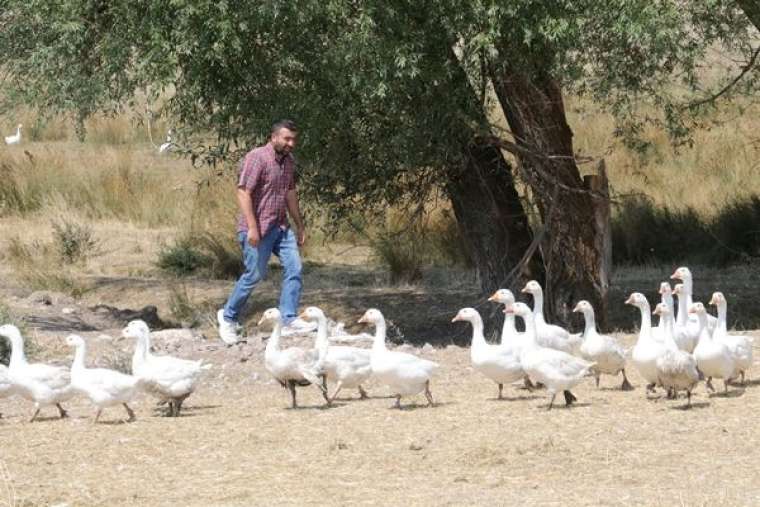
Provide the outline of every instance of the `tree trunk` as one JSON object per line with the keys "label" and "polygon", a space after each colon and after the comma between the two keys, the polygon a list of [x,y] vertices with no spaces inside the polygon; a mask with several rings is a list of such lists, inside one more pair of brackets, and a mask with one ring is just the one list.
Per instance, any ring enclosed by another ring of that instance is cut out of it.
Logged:
{"label": "tree trunk", "polygon": [[498,148],[484,141],[475,140],[467,149],[465,166],[451,169],[446,189],[459,225],[478,273],[482,292],[489,295],[499,288],[519,289],[526,280],[540,276],[542,266],[534,256],[513,273],[532,241],[532,235],[528,220],[515,187],[511,169]]}
{"label": "tree trunk", "polygon": [[760,31],[760,0],[738,0],[737,3],[744,12],[752,24]]}
{"label": "tree trunk", "polygon": [[521,173],[531,188],[544,223],[545,233],[541,246],[546,275],[544,288],[547,314],[565,325],[569,322],[574,304],[582,298],[593,304],[598,313],[597,322],[603,327],[606,322],[606,295],[608,280],[604,270],[605,252],[597,238],[598,231],[595,199],[606,200],[606,182],[602,191],[590,191],[585,187],[574,158],[571,129],[567,124],[560,86],[552,78],[538,73],[530,75],[511,69],[508,65],[497,70],[492,69],[491,74],[497,96],[515,140],[514,152],[520,163]]}

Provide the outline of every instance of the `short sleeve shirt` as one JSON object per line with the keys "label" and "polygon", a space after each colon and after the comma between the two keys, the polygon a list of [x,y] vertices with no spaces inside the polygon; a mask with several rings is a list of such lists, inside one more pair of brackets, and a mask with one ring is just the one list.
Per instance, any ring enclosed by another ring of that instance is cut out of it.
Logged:
{"label": "short sleeve shirt", "polygon": [[[261,147],[255,148],[246,155],[241,163],[238,184],[238,188],[248,191],[252,199],[253,210],[259,229],[259,234],[263,237],[274,227],[288,228],[286,195],[289,190],[295,189],[295,161],[292,154],[281,155],[276,152],[272,144],[269,143]],[[241,212],[238,221],[237,232],[247,232],[249,226]]]}

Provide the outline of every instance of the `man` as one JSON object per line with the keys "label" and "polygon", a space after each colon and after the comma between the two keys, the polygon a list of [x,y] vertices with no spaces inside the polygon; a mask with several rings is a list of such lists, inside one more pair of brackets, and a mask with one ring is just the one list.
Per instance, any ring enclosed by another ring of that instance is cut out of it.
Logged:
{"label": "man", "polygon": [[[253,149],[243,158],[237,189],[237,198],[241,213],[239,217],[237,231],[242,250],[245,269],[223,309],[217,312],[220,339],[231,345],[239,340],[242,327],[239,323],[240,312],[257,284],[265,277],[269,260],[272,254],[276,255],[283,267],[283,280],[279,305],[286,327],[283,333],[306,332],[314,329],[315,325],[296,318],[302,287],[301,271],[302,267],[299,250],[305,241],[305,232],[295,186],[295,162],[292,154],[297,138],[297,127],[291,120],[281,120],[272,126],[270,140],[266,145]],[[288,223],[288,213],[295,224],[295,233]]]}

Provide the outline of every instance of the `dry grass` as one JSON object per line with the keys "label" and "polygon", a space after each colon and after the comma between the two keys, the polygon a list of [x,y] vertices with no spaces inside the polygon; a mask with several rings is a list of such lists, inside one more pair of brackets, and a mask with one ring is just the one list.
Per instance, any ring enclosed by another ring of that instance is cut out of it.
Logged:
{"label": "dry grass", "polygon": [[[70,505],[319,505],[373,504],[446,505],[522,504],[527,505],[752,505],[760,495],[755,470],[760,442],[750,417],[760,406],[760,390],[755,383],[746,388],[732,388],[730,397],[710,396],[699,386],[692,410],[682,410],[685,400],[645,400],[641,379],[632,371],[633,392],[617,391],[618,379],[603,378],[603,388],[596,391],[590,378],[573,390],[580,401],[573,409],[558,408],[547,413],[545,393],[507,388],[508,401],[495,401],[496,386],[469,368],[468,350],[450,346],[428,355],[443,365],[432,386],[439,407],[411,406],[401,411],[393,410],[385,389],[372,382],[366,387],[375,398],[367,401],[341,401],[334,409],[321,409],[322,399],[313,387],[299,392],[303,409],[289,410],[287,393],[264,377],[257,381],[249,375],[263,373],[258,357],[235,368],[235,363],[213,369],[202,388],[187,401],[185,416],[175,420],[155,416],[152,399],[144,398],[138,403],[136,424],[119,424],[124,415],[116,407],[103,414],[107,424],[92,426],[92,409],[80,400],[69,404],[73,419],[24,423],[32,408],[20,400],[2,403],[5,417],[0,430],[14,439],[3,447],[2,461],[9,473],[5,487],[14,491],[12,506],[66,503]],[[423,403],[421,396],[408,402]]]}

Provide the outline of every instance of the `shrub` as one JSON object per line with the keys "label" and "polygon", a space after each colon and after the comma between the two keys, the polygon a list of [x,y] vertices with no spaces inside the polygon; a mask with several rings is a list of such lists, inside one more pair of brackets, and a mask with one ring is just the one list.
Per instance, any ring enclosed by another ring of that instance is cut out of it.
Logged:
{"label": "shrub", "polygon": [[87,257],[97,248],[97,242],[93,236],[93,231],[90,225],[77,222],[67,218],[63,218],[58,221],[54,221],[52,225],[57,251],[63,263],[68,264],[72,264],[86,261]]}
{"label": "shrub", "polygon": [[212,263],[212,259],[205,255],[194,245],[187,239],[181,239],[171,245],[161,250],[157,264],[159,268],[176,276],[186,276],[195,274],[203,268],[209,267]]}

